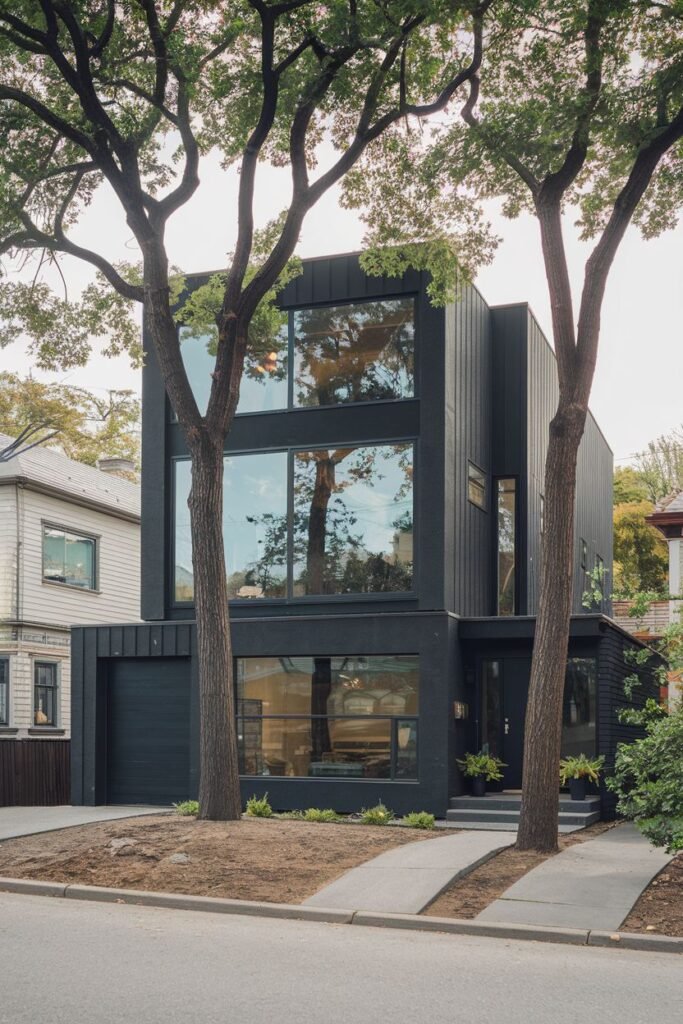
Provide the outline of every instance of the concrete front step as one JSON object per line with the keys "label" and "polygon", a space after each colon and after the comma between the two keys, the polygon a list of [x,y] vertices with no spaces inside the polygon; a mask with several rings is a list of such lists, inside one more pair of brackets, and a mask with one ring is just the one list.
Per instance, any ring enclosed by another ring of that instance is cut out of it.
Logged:
{"label": "concrete front step", "polygon": [[[461,829],[467,831],[476,831],[480,830],[487,831],[516,832],[519,823],[515,821],[501,822],[487,822],[473,821],[465,822],[448,820],[436,822],[436,827],[443,829]],[[566,834],[581,830],[585,825],[558,824],[558,834]]]}
{"label": "concrete front step", "polygon": [[[494,810],[519,811],[521,804],[521,796],[517,794],[493,793],[484,797],[462,796],[451,798],[449,802],[450,808],[456,810]],[[576,801],[561,795],[559,805],[560,812],[581,813],[592,813],[600,810],[600,796],[590,796],[582,801]]]}
{"label": "concrete front step", "polygon": [[[464,825],[469,822],[494,823],[512,823],[516,826],[519,820],[519,810],[479,809],[458,809],[447,810],[446,819],[453,822],[459,822]],[[599,810],[595,810],[582,813],[560,812],[559,817],[559,823],[584,827],[599,820]]]}

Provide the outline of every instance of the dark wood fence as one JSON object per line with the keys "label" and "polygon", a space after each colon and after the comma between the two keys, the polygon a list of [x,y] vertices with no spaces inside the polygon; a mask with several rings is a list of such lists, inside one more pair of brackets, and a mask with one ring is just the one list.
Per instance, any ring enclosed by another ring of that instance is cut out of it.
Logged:
{"label": "dark wood fence", "polygon": [[0,806],[35,806],[62,805],[70,803],[70,741],[54,739],[0,740]]}

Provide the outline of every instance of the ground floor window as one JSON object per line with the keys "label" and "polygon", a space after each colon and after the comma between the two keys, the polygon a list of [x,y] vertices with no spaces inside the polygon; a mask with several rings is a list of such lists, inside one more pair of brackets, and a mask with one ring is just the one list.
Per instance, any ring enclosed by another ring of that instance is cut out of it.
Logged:
{"label": "ground floor window", "polygon": [[57,726],[57,719],[58,666],[56,663],[36,662],[34,666],[34,724],[38,726]]}
{"label": "ground floor window", "polygon": [[276,657],[238,659],[236,672],[240,773],[248,775],[404,779],[417,779],[419,673],[417,656],[411,655]]}
{"label": "ground floor window", "polygon": [[7,726],[9,723],[9,659],[0,657],[0,726]]}
{"label": "ground floor window", "polygon": [[589,757],[595,757],[596,751],[597,660],[593,658],[579,658],[573,657],[568,660],[565,682],[563,709],[562,757],[576,756],[582,753]]}

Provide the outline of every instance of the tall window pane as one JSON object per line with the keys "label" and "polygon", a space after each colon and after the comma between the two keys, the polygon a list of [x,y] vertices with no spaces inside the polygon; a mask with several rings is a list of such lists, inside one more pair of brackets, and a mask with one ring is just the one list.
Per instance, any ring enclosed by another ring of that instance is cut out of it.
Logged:
{"label": "tall window pane", "polygon": [[297,311],[294,315],[294,406],[315,406],[413,397],[414,391],[414,301],[411,297],[324,307]]}
{"label": "tall window pane", "polygon": [[[250,342],[240,387],[240,396],[237,413],[249,413],[282,409],[287,407],[288,333],[286,324],[276,336]],[[187,376],[200,411],[204,415],[208,404],[216,358],[217,332],[197,333],[185,325],[179,329],[180,350]]]}
{"label": "tall window pane", "polygon": [[582,753],[589,757],[594,757],[596,752],[596,713],[597,663],[594,658],[569,658],[567,665],[563,704],[562,756],[577,756]]}
{"label": "tall window pane", "polygon": [[480,729],[482,749],[487,751],[491,756],[502,757],[501,743],[502,727],[502,692],[501,663],[497,660],[484,660],[482,664],[482,676],[480,717],[481,717]]}
{"label": "tall window pane", "polygon": [[358,447],[295,452],[294,460],[293,503],[294,571],[293,596],[335,594],[410,591],[413,585],[413,448],[410,444]]}
{"label": "tall window pane", "polygon": [[[286,596],[287,499],[286,495],[287,453],[264,453],[226,457],[224,461],[223,516],[223,531],[228,582],[229,598],[255,599]],[[175,600],[188,601],[193,599],[192,553],[189,510],[187,504],[191,483],[190,461],[176,462],[175,513]]]}
{"label": "tall window pane", "polygon": [[0,726],[7,726],[9,722],[9,660],[0,658]]}
{"label": "tall window pane", "polygon": [[57,726],[57,665],[53,663],[36,662],[34,668],[34,724],[38,726]]}
{"label": "tall window pane", "polygon": [[514,615],[516,611],[515,604],[516,538],[516,481],[512,479],[498,479],[497,487],[497,615]]}

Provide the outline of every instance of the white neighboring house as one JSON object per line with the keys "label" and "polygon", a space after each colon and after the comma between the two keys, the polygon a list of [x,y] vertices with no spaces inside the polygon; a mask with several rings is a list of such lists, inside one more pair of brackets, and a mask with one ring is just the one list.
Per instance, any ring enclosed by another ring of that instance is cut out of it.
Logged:
{"label": "white neighboring house", "polygon": [[[46,736],[70,736],[70,626],[76,624],[140,620],[140,487],[106,470],[117,466],[120,460],[102,460],[102,470],[86,466],[51,450],[37,447],[0,464],[0,737],[7,739]],[[12,439],[0,434],[0,452]]]}

